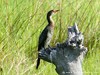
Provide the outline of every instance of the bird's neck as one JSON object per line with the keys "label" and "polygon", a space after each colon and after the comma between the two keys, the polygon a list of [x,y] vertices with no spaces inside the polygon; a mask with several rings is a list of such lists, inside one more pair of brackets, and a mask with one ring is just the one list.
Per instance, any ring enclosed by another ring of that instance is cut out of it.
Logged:
{"label": "bird's neck", "polygon": [[49,25],[54,27],[54,22],[52,18],[52,16],[47,16],[48,23]]}

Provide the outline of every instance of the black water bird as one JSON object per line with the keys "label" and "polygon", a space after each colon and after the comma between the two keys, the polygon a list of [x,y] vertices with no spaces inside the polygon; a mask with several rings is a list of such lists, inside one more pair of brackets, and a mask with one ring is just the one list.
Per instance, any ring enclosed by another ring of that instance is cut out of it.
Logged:
{"label": "black water bird", "polygon": [[[54,22],[52,18],[52,15],[59,11],[60,10],[50,10],[47,14],[47,18],[48,24],[44,29],[40,35],[38,45],[38,52],[43,48],[49,47],[48,46],[52,38],[53,33],[54,29]],[[38,69],[40,62],[39,54],[38,53],[37,66],[36,64],[36,69]]]}

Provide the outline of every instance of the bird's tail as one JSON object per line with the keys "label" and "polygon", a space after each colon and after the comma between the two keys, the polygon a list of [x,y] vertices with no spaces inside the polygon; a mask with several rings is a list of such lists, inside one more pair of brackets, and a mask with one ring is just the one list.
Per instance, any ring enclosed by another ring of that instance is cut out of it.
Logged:
{"label": "bird's tail", "polygon": [[38,58],[37,61],[36,69],[38,69],[40,62],[40,58]]}

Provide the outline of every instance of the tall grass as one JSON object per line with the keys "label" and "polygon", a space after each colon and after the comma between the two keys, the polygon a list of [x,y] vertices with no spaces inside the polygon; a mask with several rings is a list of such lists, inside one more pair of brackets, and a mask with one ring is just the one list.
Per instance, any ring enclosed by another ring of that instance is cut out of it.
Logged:
{"label": "tall grass", "polygon": [[40,64],[39,70],[35,70],[37,54],[37,47],[38,39],[39,35],[43,29],[47,24],[46,17],[47,12],[52,9],[58,9],[61,11],[58,13],[53,17],[55,22],[55,29],[54,33],[53,38],[50,45],[54,47],[56,43],[59,42],[61,43],[65,41],[67,37],[67,28],[68,26],[72,26],[74,22],[78,23],[78,26],[80,30],[84,35],[85,38],[84,43],[85,46],[88,47],[88,52],[85,58],[83,65],[83,70],[85,75],[100,75],[100,67],[99,69],[100,63],[100,50],[99,52],[100,46],[100,5],[99,7],[100,3],[99,0],[51,0],[53,1],[45,0],[0,0],[0,74],[3,75],[57,75],[57,73],[55,71],[55,66],[46,62],[42,61],[41,62],[41,66]]}

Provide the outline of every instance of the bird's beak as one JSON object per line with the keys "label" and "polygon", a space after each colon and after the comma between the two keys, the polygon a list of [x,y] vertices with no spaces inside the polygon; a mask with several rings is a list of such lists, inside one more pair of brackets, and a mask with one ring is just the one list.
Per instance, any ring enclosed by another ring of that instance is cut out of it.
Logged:
{"label": "bird's beak", "polygon": [[54,13],[58,12],[60,10],[54,10]]}

